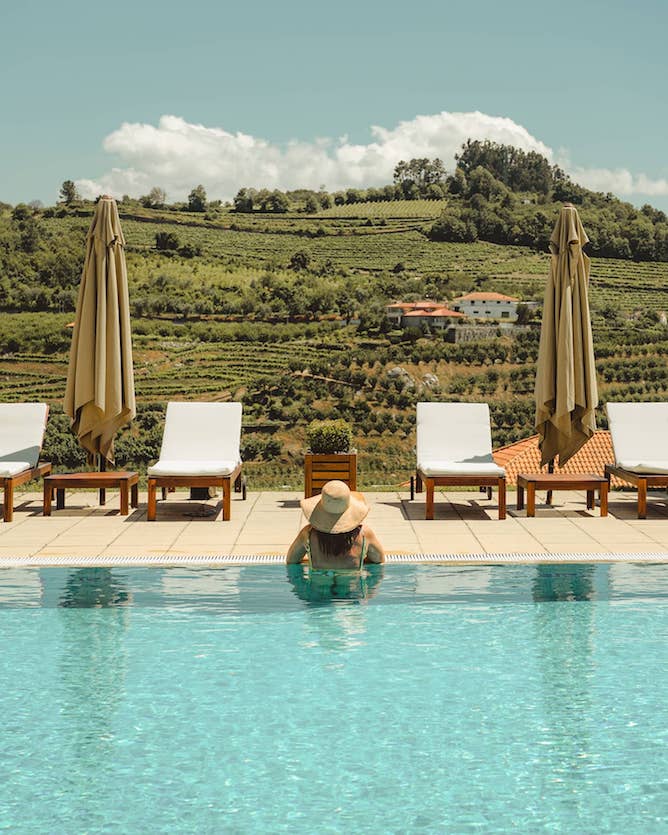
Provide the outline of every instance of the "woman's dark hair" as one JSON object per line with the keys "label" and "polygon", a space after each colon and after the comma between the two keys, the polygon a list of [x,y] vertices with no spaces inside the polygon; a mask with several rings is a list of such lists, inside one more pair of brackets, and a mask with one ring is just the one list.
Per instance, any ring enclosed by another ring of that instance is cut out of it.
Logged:
{"label": "woman's dark hair", "polygon": [[322,552],[330,556],[336,556],[349,551],[361,530],[362,525],[360,525],[351,531],[337,534],[327,533],[314,529],[318,540],[319,546]]}

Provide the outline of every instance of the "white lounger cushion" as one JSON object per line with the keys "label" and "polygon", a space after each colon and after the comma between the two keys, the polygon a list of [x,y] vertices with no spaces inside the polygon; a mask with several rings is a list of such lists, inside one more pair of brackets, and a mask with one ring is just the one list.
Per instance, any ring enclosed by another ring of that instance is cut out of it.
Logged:
{"label": "white lounger cushion", "polygon": [[237,403],[168,402],[162,444],[159,461],[147,469],[150,476],[205,476],[228,475],[241,463],[240,448],[242,405]]}
{"label": "white lounger cushion", "polygon": [[469,475],[504,476],[506,471],[494,462],[492,451],[489,406],[483,403],[430,403],[422,402],[417,404],[417,467],[427,476]]}
{"label": "white lounger cushion", "polygon": [[623,403],[607,403],[606,407],[616,463],[620,467],[641,474],[668,474],[668,402],[625,402]]}
{"label": "white lounger cushion", "polygon": [[148,467],[148,475],[157,476],[221,476],[229,475],[240,464],[240,460],[232,461],[200,461],[190,460],[178,461],[161,459],[155,465]]}
{"label": "white lounger cushion", "polygon": [[0,460],[0,478],[4,478],[14,476],[25,471],[25,470],[32,469],[32,465],[27,461],[20,461]]}
{"label": "white lounger cushion", "polygon": [[0,474],[13,475],[37,465],[43,441],[48,412],[47,403],[11,403],[9,404],[0,404]]}
{"label": "white lounger cushion", "polygon": [[506,473],[502,468],[492,462],[487,464],[483,463],[478,464],[464,463],[460,463],[449,461],[431,461],[417,466],[425,476],[448,476],[467,475],[502,476]]}

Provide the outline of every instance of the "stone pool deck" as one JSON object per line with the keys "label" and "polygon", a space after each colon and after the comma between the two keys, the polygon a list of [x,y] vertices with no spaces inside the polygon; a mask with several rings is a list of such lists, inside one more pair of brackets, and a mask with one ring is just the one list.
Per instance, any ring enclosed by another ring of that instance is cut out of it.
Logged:
{"label": "stone pool deck", "polygon": [[[146,522],[146,494],[141,491],[139,508],[126,517],[120,516],[118,491],[108,491],[106,507],[99,507],[95,492],[68,491],[66,507],[43,518],[41,492],[17,493],[13,522],[0,524],[0,566],[70,564],[80,560],[86,564],[143,563],[229,562],[251,556],[282,555],[304,522],[299,505],[300,492],[249,492],[246,502],[233,493],[231,522],[221,522],[221,500],[212,499],[207,503],[186,501],[187,493],[170,494],[166,502],[159,501],[157,522]],[[665,492],[649,494],[647,519],[638,520],[635,492],[614,492],[610,495],[608,516],[600,519],[598,507],[588,512],[584,493],[555,492],[552,507],[545,506],[545,493],[538,493],[535,518],[526,518],[526,511],[515,511],[515,492],[508,494],[508,518],[498,521],[496,498],[489,501],[479,492],[437,492],[435,520],[424,520],[424,493],[411,502],[405,492],[365,492],[372,509],[367,519],[395,561],[436,559],[451,562],[523,562],[630,559],[668,561],[668,504]]]}

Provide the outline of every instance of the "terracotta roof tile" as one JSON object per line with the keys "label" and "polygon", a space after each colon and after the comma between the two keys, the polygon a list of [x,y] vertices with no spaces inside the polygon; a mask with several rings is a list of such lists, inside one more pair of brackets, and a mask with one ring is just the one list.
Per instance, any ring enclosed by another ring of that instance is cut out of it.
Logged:
{"label": "terracotta roof tile", "polygon": [[[532,436],[494,450],[493,455],[495,462],[506,470],[508,484],[515,485],[517,474],[521,472],[530,473],[541,473],[540,460],[540,452],[538,446],[538,435]],[[597,430],[594,435],[570,460],[563,469],[556,466],[557,471],[568,473],[593,473],[603,475],[605,464],[614,464],[614,456],[609,430]],[[624,484],[614,476],[611,479],[611,487],[619,487]],[[546,466],[542,471],[547,472]]]}
{"label": "terracotta roof tile", "polygon": [[403,315],[406,317],[442,317],[465,318],[465,314],[451,310],[445,307],[441,307],[431,310],[413,310]]}
{"label": "terracotta roof tile", "polygon": [[406,302],[399,301],[391,303],[386,306],[389,308],[398,308],[414,310],[427,310],[440,308],[444,306],[444,302],[431,300],[420,300],[422,301]]}
{"label": "terracotta roof tile", "polygon": [[458,302],[465,301],[505,301],[518,302],[517,298],[508,296],[497,292],[475,292],[471,292],[454,300]]}

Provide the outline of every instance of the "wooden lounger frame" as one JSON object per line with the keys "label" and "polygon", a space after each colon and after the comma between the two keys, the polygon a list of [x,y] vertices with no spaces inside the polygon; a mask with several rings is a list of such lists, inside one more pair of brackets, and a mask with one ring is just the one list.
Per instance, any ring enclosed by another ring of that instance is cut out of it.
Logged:
{"label": "wooden lounger frame", "polygon": [[487,495],[491,500],[491,491],[493,487],[497,487],[499,496],[498,501],[498,517],[500,521],[506,518],[506,476],[458,475],[428,476],[421,470],[417,468],[415,480],[415,492],[422,493],[423,483],[426,489],[426,506],[425,519],[434,520],[434,490],[436,486],[454,486],[487,488]]}
{"label": "wooden lounger frame", "polygon": [[653,474],[637,473],[623,468],[616,465],[605,464],[605,474],[609,482],[612,475],[637,487],[637,495],[638,519],[645,519],[647,510],[647,491],[648,487],[661,487],[668,488],[668,474]]}
{"label": "wooden lounger frame", "polygon": [[169,475],[148,477],[148,498],[147,521],[155,521],[157,508],[157,497],[156,492],[158,487],[162,488],[162,498],[165,499],[167,491],[179,487],[209,487],[222,488],[223,494],[223,502],[222,521],[229,521],[231,517],[231,494],[233,481],[235,491],[241,491],[244,499],[246,494],[245,485],[241,476],[242,465],[238,465],[231,473],[223,476],[189,476],[185,475],[173,476]]}
{"label": "wooden lounger frame", "polygon": [[12,522],[13,518],[14,488],[34,479],[50,474],[52,467],[51,463],[45,462],[38,462],[37,466],[23,471],[12,476],[2,477],[3,487],[3,520],[6,522]]}

